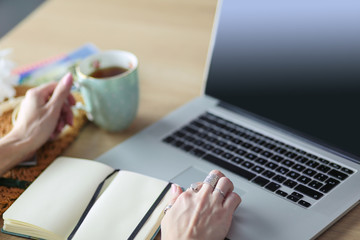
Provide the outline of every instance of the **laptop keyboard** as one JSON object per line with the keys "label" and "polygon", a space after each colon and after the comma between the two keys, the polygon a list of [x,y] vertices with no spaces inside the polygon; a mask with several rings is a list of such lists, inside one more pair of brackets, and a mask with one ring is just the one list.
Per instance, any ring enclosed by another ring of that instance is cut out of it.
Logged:
{"label": "laptop keyboard", "polygon": [[218,165],[233,172],[259,186],[277,195],[303,207],[309,208],[355,172],[349,168],[294,147],[219,117],[210,113],[205,113],[185,126],[176,131],[163,139],[164,142],[203,159]]}

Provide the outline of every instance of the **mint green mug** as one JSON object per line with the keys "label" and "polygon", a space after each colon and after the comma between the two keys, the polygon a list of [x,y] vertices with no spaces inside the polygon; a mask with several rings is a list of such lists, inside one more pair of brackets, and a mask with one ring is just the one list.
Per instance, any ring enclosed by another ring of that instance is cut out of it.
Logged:
{"label": "mint green mug", "polygon": [[[101,128],[111,132],[123,130],[131,124],[135,117],[137,112],[139,99],[138,66],[138,61],[135,55],[127,51],[113,50],[108,50],[97,53],[88,57],[80,62],[75,69],[75,78],[74,85],[79,88],[85,104],[82,108],[87,112],[88,118]],[[92,77],[93,73],[98,70],[108,69],[115,67],[126,68],[125,72],[103,77],[101,76]]]}

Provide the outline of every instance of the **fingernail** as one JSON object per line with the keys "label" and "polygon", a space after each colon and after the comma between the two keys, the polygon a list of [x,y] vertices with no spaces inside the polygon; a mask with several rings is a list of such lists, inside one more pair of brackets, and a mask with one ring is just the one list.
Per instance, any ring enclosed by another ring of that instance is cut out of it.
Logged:
{"label": "fingernail", "polygon": [[66,86],[71,86],[72,84],[72,79],[73,81],[71,73],[67,73],[64,77],[63,85],[64,84]]}
{"label": "fingernail", "polygon": [[171,187],[172,189],[172,193],[174,193],[174,195],[177,191],[177,186],[174,184],[173,183]]}

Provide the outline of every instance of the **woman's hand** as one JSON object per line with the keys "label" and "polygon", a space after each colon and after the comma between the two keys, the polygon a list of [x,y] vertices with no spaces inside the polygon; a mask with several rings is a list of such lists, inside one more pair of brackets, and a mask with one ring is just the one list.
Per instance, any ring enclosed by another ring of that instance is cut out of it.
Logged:
{"label": "woman's hand", "polygon": [[71,74],[67,74],[62,78],[58,84],[54,82],[31,89],[27,93],[21,105],[15,125],[13,130],[22,135],[22,137],[28,137],[33,139],[32,145],[34,150],[38,149],[43,144],[50,138],[54,138],[59,134],[66,124],[72,125],[72,120],[73,116],[71,106],[75,104],[75,100],[70,93],[73,80]]}
{"label": "woman's hand", "polygon": [[73,116],[71,106],[75,104],[75,99],[70,93],[73,80],[71,74],[67,74],[61,79],[59,83],[51,83],[28,90],[24,99],[21,104],[17,118],[13,128],[0,142],[0,149],[5,155],[1,164],[0,173],[3,173],[29,157],[48,140],[55,137],[59,134],[66,124],[72,125]]}
{"label": "woman's hand", "polygon": [[179,186],[175,185],[172,186],[173,198],[171,202],[172,207],[167,210],[161,225],[161,240],[186,239],[223,240],[228,232],[232,221],[232,217],[234,212],[242,200],[239,195],[233,192],[234,187],[232,182],[219,171],[213,169],[209,174],[206,180],[198,185],[198,189],[189,189],[183,193]]}

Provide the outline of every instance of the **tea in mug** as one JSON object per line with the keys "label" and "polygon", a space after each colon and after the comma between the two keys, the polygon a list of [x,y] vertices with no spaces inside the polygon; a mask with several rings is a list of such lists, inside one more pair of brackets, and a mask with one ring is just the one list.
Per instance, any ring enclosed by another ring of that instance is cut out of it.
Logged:
{"label": "tea in mug", "polygon": [[97,79],[112,77],[123,73],[127,71],[128,71],[128,69],[123,67],[117,66],[110,66],[112,67],[101,68],[97,69],[88,76],[90,76],[94,78],[99,78]]}

